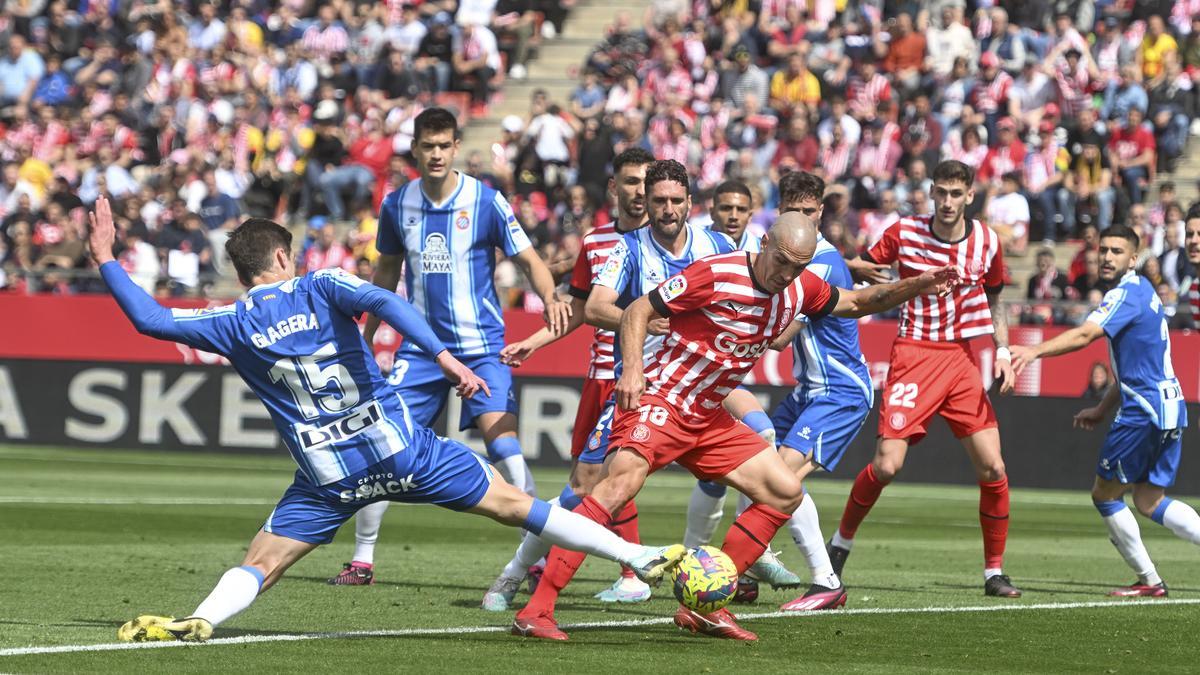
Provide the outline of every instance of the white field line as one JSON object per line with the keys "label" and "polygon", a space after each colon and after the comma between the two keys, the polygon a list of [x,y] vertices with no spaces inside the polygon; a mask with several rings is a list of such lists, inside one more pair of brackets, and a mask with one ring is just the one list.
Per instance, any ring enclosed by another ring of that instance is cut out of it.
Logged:
{"label": "white field line", "polygon": [[176,497],[155,497],[105,498],[71,497],[10,496],[0,495],[0,504],[49,504],[72,505],[211,505],[215,506],[226,505],[276,505],[278,500],[236,498]]}
{"label": "white field line", "polygon": [[[456,627],[310,633],[294,634],[252,635],[214,639],[202,644],[175,642],[113,643],[0,649],[0,657],[181,647],[189,646],[193,647],[334,639],[419,637],[429,635],[458,635],[508,632],[510,626],[493,626]],[[812,619],[859,615],[940,614],[1107,608],[1150,607],[1200,604],[1200,599],[1166,599],[1162,600],[1142,600],[962,606],[895,608],[857,608],[815,612],[785,612],[745,613],[738,617],[743,620],[751,620],[781,618],[801,618]],[[622,628],[669,624],[673,621],[670,617],[654,617],[645,619],[587,622],[563,625],[563,629]]]}

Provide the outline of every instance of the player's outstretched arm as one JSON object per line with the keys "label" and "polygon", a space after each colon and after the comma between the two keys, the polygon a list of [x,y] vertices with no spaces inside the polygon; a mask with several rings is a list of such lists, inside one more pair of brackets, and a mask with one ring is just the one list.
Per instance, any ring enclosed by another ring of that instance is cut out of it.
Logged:
{"label": "player's outstretched arm", "polygon": [[539,349],[553,343],[571,333],[585,323],[585,300],[573,296],[571,300],[571,314],[565,331],[561,334],[555,336],[547,327],[543,327],[533,334],[522,340],[505,346],[500,353],[501,362],[511,367],[518,367],[527,360]]}
{"label": "player's outstretched arm", "polygon": [[636,408],[645,389],[645,383],[643,367],[643,355],[648,328],[651,320],[664,318],[654,308],[647,294],[635,300],[625,311],[621,319],[619,332],[622,357],[622,374],[615,387],[616,401],[620,409],[631,410]]}
{"label": "player's outstretched arm", "polygon": [[840,290],[837,304],[832,313],[837,316],[849,318],[856,318],[885,311],[895,307],[919,295],[948,293],[958,283],[959,273],[956,267],[945,266],[929,270],[917,276],[890,283],[857,290]]}
{"label": "player's outstretched arm", "polygon": [[565,332],[572,312],[570,304],[558,298],[555,290],[556,284],[550,271],[535,250],[531,247],[527,247],[512,258],[530,281],[534,290],[542,300],[544,305],[544,318],[549,329],[557,335]]}
{"label": "player's outstretched arm", "polygon": [[1097,324],[1086,320],[1082,325],[1068,330],[1041,344],[1026,346],[1018,345],[1010,347],[1013,368],[1018,375],[1029,365],[1040,358],[1056,356],[1080,350],[1105,335],[1104,329]]}
{"label": "player's outstretched arm", "polygon": [[585,320],[590,324],[598,328],[615,331],[619,331],[623,313],[616,303],[619,297],[618,291],[610,287],[597,284],[592,289],[585,304]]}
{"label": "player's outstretched arm", "polygon": [[846,261],[854,281],[872,284],[882,284],[891,281],[891,265],[878,263],[863,257],[858,257]]}
{"label": "player's outstretched arm", "polygon": [[[377,286],[389,292],[394,294],[401,278],[403,259],[402,255],[382,254],[377,261],[376,270],[372,282]],[[373,344],[373,340],[380,323],[380,316],[372,312],[365,323],[363,335],[368,345]]]}

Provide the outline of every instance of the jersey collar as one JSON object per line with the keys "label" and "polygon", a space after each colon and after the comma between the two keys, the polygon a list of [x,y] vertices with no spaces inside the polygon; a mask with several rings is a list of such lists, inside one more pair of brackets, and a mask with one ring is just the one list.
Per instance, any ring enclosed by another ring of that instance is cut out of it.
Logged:
{"label": "jersey collar", "polygon": [[424,204],[433,209],[449,209],[461,192],[469,176],[463,172],[455,170],[458,175],[457,185],[455,190],[450,197],[440,204],[434,203],[423,190],[420,179],[417,179],[415,186],[420,193]]}
{"label": "jersey collar", "polygon": [[678,261],[687,258],[690,253],[690,249],[693,243],[693,236],[692,227],[685,222],[683,225],[686,237],[684,250],[678,257],[668,251],[654,238],[652,229],[646,227],[646,237],[657,250],[666,258],[674,261]]}
{"label": "jersey collar", "polygon": [[753,261],[751,257],[751,253],[749,251],[745,252],[748,275],[752,285],[755,290],[770,297],[772,294],[761,285],[755,274],[753,267]]}

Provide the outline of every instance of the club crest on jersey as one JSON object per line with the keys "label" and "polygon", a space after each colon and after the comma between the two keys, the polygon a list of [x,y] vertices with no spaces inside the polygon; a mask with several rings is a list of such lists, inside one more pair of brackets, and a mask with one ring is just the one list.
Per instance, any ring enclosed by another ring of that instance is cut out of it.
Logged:
{"label": "club crest on jersey", "polygon": [[669,302],[683,294],[687,288],[687,280],[682,276],[677,275],[669,279],[661,286],[660,295],[664,301]]}
{"label": "club crest on jersey", "polygon": [[599,449],[602,440],[603,430],[598,429],[593,432],[588,444],[589,449],[594,450]]}
{"label": "club crest on jersey", "polygon": [[470,227],[471,223],[468,211],[466,210],[460,210],[457,215],[455,221],[455,227],[459,230],[466,230]]}
{"label": "club crest on jersey", "polygon": [[782,313],[780,322],[779,326],[779,330],[782,331],[787,327],[791,320],[793,316],[793,310],[790,308],[784,308]]}
{"label": "club crest on jersey", "polygon": [[907,420],[905,414],[898,412],[892,413],[889,418],[889,423],[893,429],[899,430],[905,427]]}
{"label": "club crest on jersey", "polygon": [[638,442],[643,442],[648,440],[650,436],[650,429],[644,424],[638,423],[631,432],[631,439]]}
{"label": "club crest on jersey", "polygon": [[983,262],[977,259],[973,259],[967,263],[967,272],[969,276],[981,276],[983,273]]}
{"label": "club crest on jersey", "polygon": [[445,236],[439,233],[431,233],[426,237],[421,255],[422,274],[447,274],[452,272],[452,260]]}

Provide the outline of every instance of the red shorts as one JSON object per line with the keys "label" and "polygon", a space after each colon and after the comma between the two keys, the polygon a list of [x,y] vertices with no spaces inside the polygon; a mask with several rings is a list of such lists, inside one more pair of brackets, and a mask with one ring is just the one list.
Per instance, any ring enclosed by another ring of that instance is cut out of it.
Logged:
{"label": "red shorts", "polygon": [[597,424],[605,403],[610,397],[615,387],[615,379],[597,379],[587,378],[584,382],[572,434],[571,453],[572,457],[577,457],[583,452]]}
{"label": "red shorts", "polygon": [[890,358],[890,369],[884,389],[879,424],[879,436],[885,439],[907,439],[914,445],[926,435],[929,421],[935,413],[943,418],[958,439],[998,425],[970,346],[964,342],[917,341],[900,338],[895,341]]}
{"label": "red shorts", "polygon": [[613,421],[609,445],[610,452],[622,448],[630,449],[646,459],[652,473],[672,462],[676,462],[701,479],[711,480],[723,477],[768,447],[766,441],[747,426],[737,421],[722,408],[718,408],[711,418],[699,424],[685,421],[674,406],[654,395],[642,395],[638,409],[630,411],[618,410]]}

